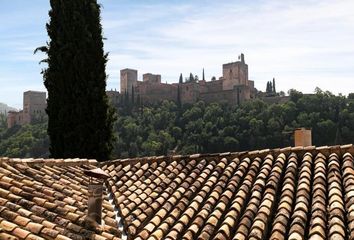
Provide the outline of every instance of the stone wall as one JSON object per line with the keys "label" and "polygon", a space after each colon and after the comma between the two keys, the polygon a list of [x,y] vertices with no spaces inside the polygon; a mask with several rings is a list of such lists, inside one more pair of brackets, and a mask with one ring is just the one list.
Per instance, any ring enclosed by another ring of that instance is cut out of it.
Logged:
{"label": "stone wall", "polygon": [[110,91],[106,91],[106,94],[108,98],[110,103],[114,106],[116,106],[120,103],[121,97],[118,91],[114,91],[112,90]]}
{"label": "stone wall", "polygon": [[159,83],[161,83],[161,75],[156,74],[146,73],[147,74],[143,74],[143,82]]}
{"label": "stone wall", "polygon": [[199,94],[199,86],[197,82],[188,82],[180,84],[180,90],[181,102],[182,104],[187,103],[194,103],[198,100]]}
{"label": "stone wall", "polygon": [[138,82],[138,85],[134,94],[136,99],[139,94],[141,103],[155,103],[160,102],[164,100],[177,101],[177,93],[178,85],[176,84],[170,84],[151,82]]}
{"label": "stone wall", "polygon": [[230,104],[236,104],[236,94],[234,90],[222,90],[224,91],[209,92],[201,93],[200,96],[200,100],[201,100],[207,103],[211,103],[216,102],[220,103],[222,102],[226,102]]}

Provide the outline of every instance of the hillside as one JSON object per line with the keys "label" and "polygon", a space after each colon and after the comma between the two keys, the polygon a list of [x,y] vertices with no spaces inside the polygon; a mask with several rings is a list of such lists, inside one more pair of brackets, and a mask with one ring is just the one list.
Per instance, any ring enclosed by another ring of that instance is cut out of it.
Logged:
{"label": "hillside", "polygon": [[16,109],[9,106],[5,104],[0,102],[0,113],[7,113],[7,112],[12,110],[16,110]]}
{"label": "hillside", "polygon": [[[115,124],[116,141],[112,158],[120,158],[142,156],[153,156],[171,154],[184,154],[222,152],[285,147],[293,145],[293,130],[299,127],[311,128],[313,144],[318,146],[354,143],[354,101],[353,97],[336,96],[330,93],[319,90],[314,94],[305,95],[295,90],[290,90],[290,101],[280,104],[268,104],[258,99],[246,102],[240,106],[232,106],[224,104],[198,102],[194,104],[187,104],[179,107],[173,102],[166,101],[156,106],[130,106],[118,109],[117,120]],[[47,126],[46,122],[22,126],[17,126],[10,129],[6,129],[6,119],[0,116],[0,156],[17,157],[41,157],[49,155],[49,139],[46,132]]]}

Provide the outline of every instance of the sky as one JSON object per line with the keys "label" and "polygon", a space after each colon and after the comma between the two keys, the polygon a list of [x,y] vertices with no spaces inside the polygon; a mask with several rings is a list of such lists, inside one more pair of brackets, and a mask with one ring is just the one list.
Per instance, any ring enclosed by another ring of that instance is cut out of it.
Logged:
{"label": "sky", "polygon": [[[316,87],[336,93],[347,94],[354,91],[354,0],[348,0],[231,0],[102,0],[97,1],[102,4],[101,15],[105,41],[105,51],[110,53],[106,70],[108,75],[107,90],[120,89],[119,80],[120,69],[131,68],[138,70],[139,79],[147,72],[162,74],[162,82],[177,82],[181,72],[185,78],[191,73],[201,76],[204,67],[207,81],[213,76],[219,78],[222,74],[222,64],[236,61],[241,52],[245,54],[245,60],[249,67],[249,79],[254,80],[256,89],[265,91],[266,82],[275,78],[277,89],[286,92],[290,89],[294,88],[305,93],[312,93]],[[38,64],[46,56],[42,54],[33,54],[34,48],[45,45],[49,40],[44,26],[49,21],[48,12],[50,6],[48,0],[0,0],[0,101],[16,108],[22,108],[22,95],[25,90],[45,90],[41,70],[47,66]]]}

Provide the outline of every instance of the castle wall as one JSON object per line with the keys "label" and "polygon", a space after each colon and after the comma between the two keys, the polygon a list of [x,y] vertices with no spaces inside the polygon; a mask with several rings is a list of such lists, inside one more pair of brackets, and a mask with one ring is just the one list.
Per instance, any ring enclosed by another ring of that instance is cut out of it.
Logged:
{"label": "castle wall", "polygon": [[199,96],[199,86],[197,82],[187,82],[180,85],[180,90],[181,102],[182,104],[187,103],[193,103],[197,101]]}
{"label": "castle wall", "polygon": [[139,94],[141,102],[144,103],[156,103],[160,102],[164,100],[177,101],[177,91],[178,85],[161,83],[147,82],[138,82],[138,88],[137,86],[135,97]]}
{"label": "castle wall", "polygon": [[254,81],[248,79],[248,66],[245,62],[243,53],[242,55],[241,53],[239,61],[226,64],[223,65],[223,76],[218,79],[220,80],[208,81],[204,80],[170,84],[165,84],[161,83],[161,75],[147,73],[143,75],[143,81],[137,81],[137,71],[132,69],[125,69],[121,70],[121,95],[125,94],[126,90],[131,97],[132,95],[132,88],[134,87],[134,94],[135,99],[139,96],[142,103],[157,103],[166,100],[178,101],[178,91],[180,97],[181,103],[194,103],[199,100],[202,100],[206,102],[220,102],[225,101],[237,104],[249,99],[256,97],[256,90],[254,87]]}
{"label": "castle wall", "polygon": [[257,97],[257,90],[254,86],[254,82],[253,80],[249,80],[248,83],[250,84],[248,84],[250,88],[250,98],[253,99]]}
{"label": "castle wall", "polygon": [[222,88],[223,84],[222,80],[209,81],[205,81],[199,81],[198,86],[199,84],[199,92],[202,93],[213,92],[218,91],[222,91],[223,87]]}
{"label": "castle wall", "polygon": [[247,100],[250,100],[251,96],[251,88],[248,86],[242,85],[238,85],[240,86],[235,86],[234,90],[236,95],[237,100],[237,104],[241,104],[243,102]]}
{"label": "castle wall", "polygon": [[143,82],[159,83],[161,83],[161,75],[156,74],[146,73],[147,74],[143,74]]}
{"label": "castle wall", "polygon": [[106,91],[107,96],[109,101],[113,106],[117,106],[120,102],[120,95],[118,91]]}
{"label": "castle wall", "polygon": [[223,91],[218,91],[201,93],[200,96],[200,100],[201,100],[207,103],[218,102],[218,103],[225,102],[229,103],[230,104],[236,104],[236,95],[234,90],[221,90]]}
{"label": "castle wall", "polygon": [[8,128],[12,128],[14,126],[18,124],[17,119],[18,112],[13,111],[9,111],[7,117],[7,124]]}

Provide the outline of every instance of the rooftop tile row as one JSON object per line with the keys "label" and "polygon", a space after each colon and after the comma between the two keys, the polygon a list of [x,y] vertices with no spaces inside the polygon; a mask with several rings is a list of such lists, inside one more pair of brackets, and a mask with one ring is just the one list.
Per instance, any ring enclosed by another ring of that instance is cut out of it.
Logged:
{"label": "rooftop tile row", "polygon": [[354,239],[354,162],[352,145],[316,148],[289,148],[278,151],[271,150],[243,153],[232,153],[170,157],[157,157],[107,162],[101,167],[112,176],[107,182],[114,195],[114,201],[123,220],[123,225],[129,239],[289,239]]}
{"label": "rooftop tile row", "polygon": [[[119,230],[114,211],[118,209],[124,229],[129,239],[280,239],[354,239],[354,145],[323,147],[301,147],[215,154],[197,154],[186,156],[166,156],[117,160],[100,163],[94,160],[82,159],[18,159],[0,158],[0,239],[121,239],[122,234]],[[103,213],[103,224],[99,225],[87,220],[88,178],[83,171],[101,166],[111,177],[106,182],[108,192],[104,192]],[[109,204],[108,193],[113,197],[114,205]]]}
{"label": "rooftop tile row", "polygon": [[107,197],[103,204],[104,208],[103,215],[105,226],[99,226],[85,219],[87,214],[87,200],[88,195],[87,188],[89,178],[83,174],[83,170],[95,168],[96,161],[80,160],[49,160],[47,163],[42,160],[26,159],[8,159],[4,158],[0,160],[0,239],[60,239],[64,240],[71,239],[119,239],[120,233],[117,229],[117,224],[113,210],[113,206],[109,205]]}

